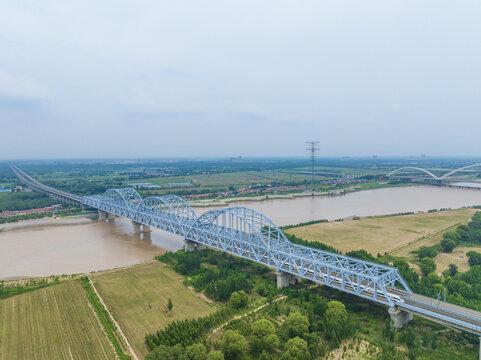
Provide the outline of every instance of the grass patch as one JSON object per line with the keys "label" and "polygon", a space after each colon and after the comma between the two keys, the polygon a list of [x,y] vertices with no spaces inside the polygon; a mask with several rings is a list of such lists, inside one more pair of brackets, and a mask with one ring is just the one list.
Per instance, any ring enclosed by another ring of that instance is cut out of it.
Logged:
{"label": "grass patch", "polygon": [[68,281],[60,284],[35,291],[11,297],[0,301],[0,359],[36,359],[40,360],[61,359],[115,359],[115,354],[89,306],[83,289],[78,281]]}
{"label": "grass patch", "polygon": [[[321,223],[293,228],[285,232],[309,241],[317,241],[331,246],[344,252],[363,249],[374,255],[392,252],[397,256],[401,256],[406,252],[401,250],[407,247],[408,253],[426,245],[425,241],[417,241],[421,238],[425,239],[458,224],[469,220],[476,210],[470,209],[454,210],[399,216],[364,218],[359,220],[338,222]],[[440,242],[442,233],[438,242]]]}
{"label": "grass patch", "polygon": [[[208,315],[216,309],[197,296],[183,284],[183,277],[156,261],[136,266],[93,276],[92,278],[99,293],[131,344],[138,354],[146,355],[148,351],[144,343],[146,333],[152,333],[166,326],[173,321],[188,318],[193,318]],[[170,315],[167,310],[168,298],[172,298],[173,308]]]}
{"label": "grass patch", "polygon": [[455,264],[458,268],[458,272],[467,272],[470,268],[466,254],[467,252],[472,251],[481,252],[481,247],[469,247],[461,246],[455,248],[452,253],[441,253],[437,255],[434,259],[437,267],[436,272],[440,274],[444,271],[447,270],[450,264]]}

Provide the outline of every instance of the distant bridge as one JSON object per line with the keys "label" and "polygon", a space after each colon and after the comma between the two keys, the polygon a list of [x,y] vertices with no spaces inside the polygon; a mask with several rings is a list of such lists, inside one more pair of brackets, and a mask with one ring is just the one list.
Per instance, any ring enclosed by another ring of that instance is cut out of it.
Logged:
{"label": "distant bridge", "polygon": [[[413,314],[478,335],[481,342],[481,313],[468,309],[415,294],[411,290],[395,268],[294,244],[288,241],[283,233],[269,218],[254,210],[243,207],[236,207],[212,210],[198,216],[186,201],[178,196],[170,195],[143,199],[136,191],[130,188],[108,190],[102,195],[84,196],[82,204],[99,210],[99,220],[112,216],[120,216],[132,221],[135,232],[148,231],[152,227],[184,237],[185,251],[199,250],[208,247],[259,263],[276,270],[278,288],[287,286],[297,279],[304,278],[378,303],[389,307],[389,311],[398,328],[412,319]],[[25,179],[29,180],[28,187],[33,181],[25,173],[15,168],[20,180]],[[65,193],[57,190],[57,195],[72,200]],[[45,187],[42,191],[52,191],[52,188]],[[42,184],[35,182],[35,190]]]}
{"label": "distant bridge", "polygon": [[55,200],[74,205],[83,206],[83,197],[79,196],[55,189],[38,182],[20,169],[12,164],[9,164],[12,170],[19,180],[29,188],[44,193],[50,197]]}
{"label": "distant bridge", "polygon": [[481,163],[477,163],[479,164],[474,164],[453,170],[441,176],[437,176],[431,172],[427,170],[422,168],[409,166],[396,169],[390,172],[386,175],[386,177],[390,177],[399,172],[405,170],[413,170],[425,173],[435,180],[440,181],[447,179],[450,176],[458,172],[462,172],[475,167],[481,167]]}

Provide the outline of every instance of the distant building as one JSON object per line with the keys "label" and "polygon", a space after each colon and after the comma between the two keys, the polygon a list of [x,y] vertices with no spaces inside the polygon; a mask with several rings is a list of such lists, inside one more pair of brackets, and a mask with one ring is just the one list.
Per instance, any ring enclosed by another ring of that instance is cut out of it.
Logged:
{"label": "distant building", "polygon": [[128,185],[134,188],[141,189],[157,189],[163,187],[160,185],[158,185],[150,183],[129,183]]}
{"label": "distant building", "polygon": [[193,185],[189,182],[169,182],[168,185],[170,187],[185,187]]}

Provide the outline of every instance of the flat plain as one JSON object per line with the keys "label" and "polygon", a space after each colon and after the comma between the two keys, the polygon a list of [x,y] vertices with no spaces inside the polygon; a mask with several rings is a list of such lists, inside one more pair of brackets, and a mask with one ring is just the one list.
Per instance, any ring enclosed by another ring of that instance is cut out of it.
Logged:
{"label": "flat plain", "polygon": [[[215,307],[201,299],[183,284],[183,277],[164,266],[158,261],[150,262],[123,269],[101,273],[90,276],[103,300],[138,355],[146,355],[148,351],[144,343],[145,333],[152,333],[166,326],[171,322],[175,320],[205,316],[215,311]],[[173,304],[172,312],[168,315],[167,304],[170,297]]]}
{"label": "flat plain", "polygon": [[442,233],[451,230],[458,225],[468,221],[476,210],[470,209],[452,210],[408,215],[365,218],[358,220],[349,220],[338,222],[321,223],[289,229],[285,231],[308,241],[318,241],[334,247],[344,252],[363,249],[374,255],[388,253],[397,256],[406,256],[409,252],[425,246],[440,242]]}
{"label": "flat plain", "polygon": [[60,284],[0,300],[0,359],[36,359],[40,360],[63,359],[115,359],[114,352],[88,304],[84,290],[78,281],[68,281]]}

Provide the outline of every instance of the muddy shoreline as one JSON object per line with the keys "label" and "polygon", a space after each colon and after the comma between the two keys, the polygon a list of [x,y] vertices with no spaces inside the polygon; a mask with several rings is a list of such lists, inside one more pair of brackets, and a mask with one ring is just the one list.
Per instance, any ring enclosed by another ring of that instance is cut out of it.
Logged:
{"label": "muddy shoreline", "polygon": [[34,219],[22,220],[17,222],[11,223],[0,224],[0,231],[9,231],[18,230],[37,227],[54,226],[78,225],[91,223],[94,221],[86,217],[59,218],[45,217],[47,218]]}

